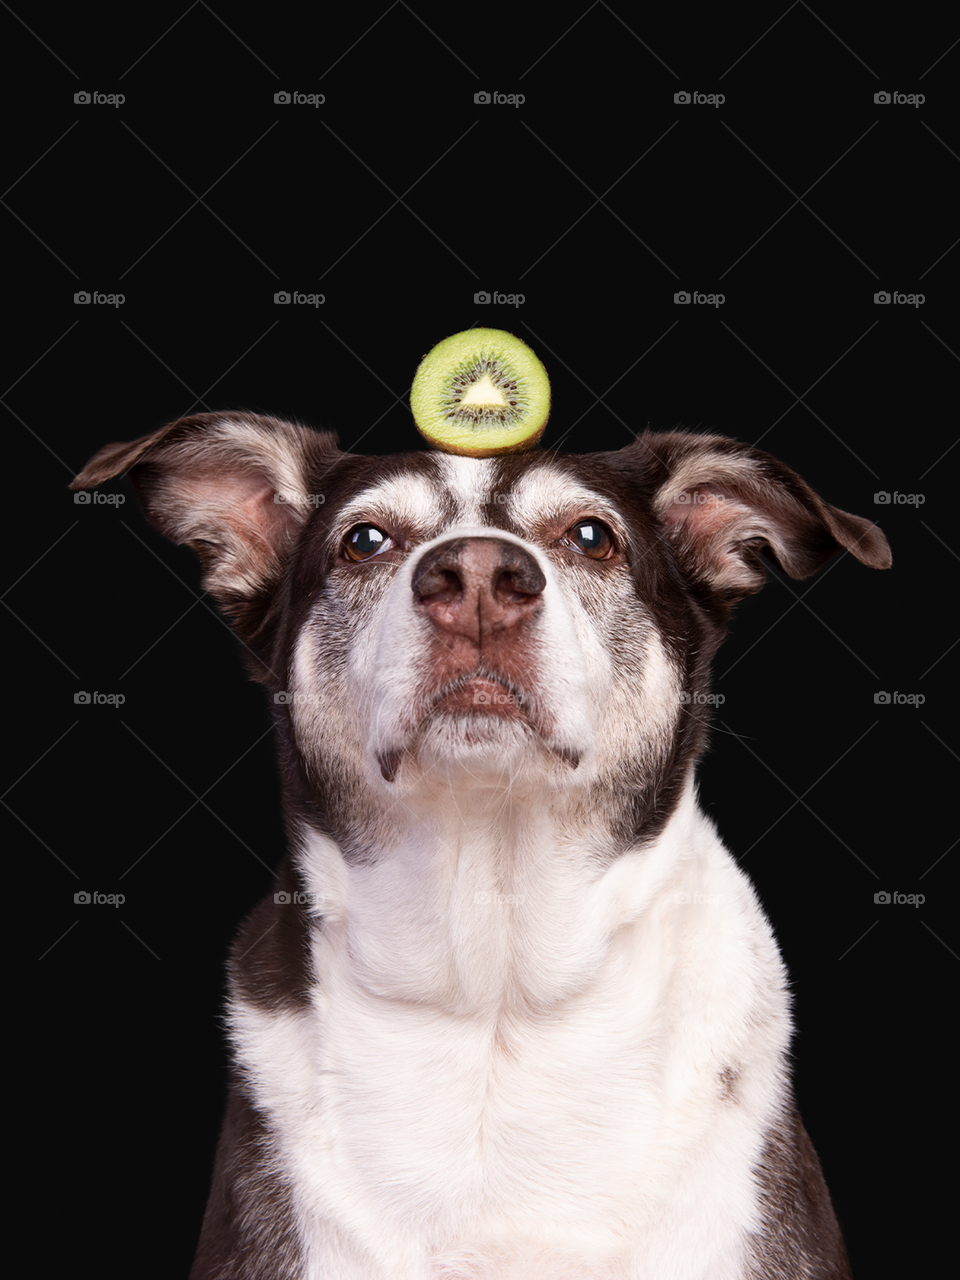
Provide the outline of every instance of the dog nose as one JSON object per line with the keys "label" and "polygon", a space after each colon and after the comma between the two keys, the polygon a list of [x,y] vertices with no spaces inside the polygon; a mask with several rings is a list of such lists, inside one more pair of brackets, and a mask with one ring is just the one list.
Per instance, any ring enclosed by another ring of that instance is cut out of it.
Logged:
{"label": "dog nose", "polygon": [[480,648],[485,641],[495,641],[517,631],[540,607],[546,579],[532,555],[517,544],[493,537],[466,537],[454,539],[435,547],[423,556],[413,575],[412,589],[415,602],[442,631],[469,639]]}

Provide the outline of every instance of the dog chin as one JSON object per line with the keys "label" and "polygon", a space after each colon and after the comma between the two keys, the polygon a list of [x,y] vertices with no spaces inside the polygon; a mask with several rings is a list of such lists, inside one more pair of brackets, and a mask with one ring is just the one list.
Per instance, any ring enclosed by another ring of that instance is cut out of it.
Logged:
{"label": "dog chin", "polygon": [[389,782],[394,781],[399,773],[414,771],[427,781],[432,777],[449,781],[452,775],[459,775],[463,784],[496,783],[508,778],[513,786],[524,776],[541,783],[560,768],[566,776],[580,764],[580,753],[577,749],[547,741],[527,719],[480,713],[455,715],[433,715],[406,743],[376,754],[381,774]]}

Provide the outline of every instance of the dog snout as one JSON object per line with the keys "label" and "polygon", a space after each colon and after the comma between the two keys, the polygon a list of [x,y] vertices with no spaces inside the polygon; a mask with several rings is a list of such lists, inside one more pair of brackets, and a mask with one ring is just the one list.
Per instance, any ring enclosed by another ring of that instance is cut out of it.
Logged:
{"label": "dog snout", "polygon": [[546,579],[533,556],[519,545],[497,538],[470,537],[455,539],[435,547],[424,555],[413,574],[412,587],[415,605],[428,615],[439,630],[453,637],[463,637],[482,649],[486,643],[509,637],[523,627],[540,608]]}

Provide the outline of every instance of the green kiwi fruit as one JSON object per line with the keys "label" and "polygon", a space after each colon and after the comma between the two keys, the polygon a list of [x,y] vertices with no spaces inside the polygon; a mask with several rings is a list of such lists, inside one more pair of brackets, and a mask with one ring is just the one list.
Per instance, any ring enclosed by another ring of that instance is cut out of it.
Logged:
{"label": "green kiwi fruit", "polygon": [[531,447],[541,435],[550,413],[550,384],[542,363],[525,343],[506,331],[488,328],[476,328],[453,335],[440,342],[420,361],[411,390],[410,402],[417,428],[432,445],[446,452],[481,457],[521,451]]}

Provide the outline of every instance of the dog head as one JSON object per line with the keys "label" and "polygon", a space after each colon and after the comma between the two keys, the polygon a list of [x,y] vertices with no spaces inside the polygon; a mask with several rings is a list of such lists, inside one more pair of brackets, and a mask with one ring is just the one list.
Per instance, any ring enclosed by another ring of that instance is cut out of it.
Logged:
{"label": "dog head", "polygon": [[656,836],[676,802],[704,739],[710,663],[734,603],[764,583],[763,550],[791,577],[806,577],[841,549],[874,568],[891,564],[888,544],[876,525],[824,503],[793,471],[767,454],[722,437],[646,432],[619,452],[570,455],[546,451],[477,460],[429,451],[370,458],[341,452],[331,434],[247,413],[212,413],[185,418],[135,442],[105,446],[71,486],[86,489],[127,471],[150,520],[167,538],[194,546],[203,564],[203,585],[225,610],[243,644],[252,672],[272,692],[291,819],[335,836],[348,856],[364,857],[378,818],[430,804],[441,786],[450,795],[509,789],[513,801],[553,791],[570,812],[602,813],[606,842],[618,848]]}

